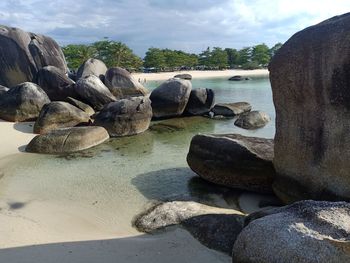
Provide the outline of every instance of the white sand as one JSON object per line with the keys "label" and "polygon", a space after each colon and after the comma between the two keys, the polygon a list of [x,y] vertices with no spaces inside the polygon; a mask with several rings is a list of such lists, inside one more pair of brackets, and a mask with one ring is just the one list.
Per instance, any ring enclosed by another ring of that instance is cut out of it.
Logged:
{"label": "white sand", "polygon": [[206,78],[225,77],[229,78],[236,75],[247,76],[268,76],[269,73],[267,69],[259,69],[255,70],[228,70],[206,71],[182,71],[172,72],[150,73],[134,73],[132,74],[136,80],[140,80],[141,82],[154,80],[166,80],[173,77],[178,74],[183,74],[187,73],[192,75],[193,79],[202,78]]}

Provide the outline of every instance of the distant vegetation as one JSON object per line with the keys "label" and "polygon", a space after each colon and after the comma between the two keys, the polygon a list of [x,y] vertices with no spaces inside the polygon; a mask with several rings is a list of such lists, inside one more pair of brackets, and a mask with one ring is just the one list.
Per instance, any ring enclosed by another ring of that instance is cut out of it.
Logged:
{"label": "distant vegetation", "polygon": [[83,62],[89,58],[97,58],[105,62],[108,67],[119,66],[127,69],[130,71],[162,72],[163,71],[174,71],[184,69],[210,70],[234,68],[249,69],[265,68],[268,64],[271,58],[283,44],[279,43],[270,48],[265,44],[260,44],[255,46],[243,48],[239,50],[231,48],[222,49],[221,47],[208,48],[199,54],[193,54],[178,50],[163,49],[155,48],[149,48],[144,59],[144,60],[134,54],[132,50],[126,45],[120,42],[108,40],[102,40],[89,45],[68,45],[62,48],[66,57],[69,68],[76,70]]}

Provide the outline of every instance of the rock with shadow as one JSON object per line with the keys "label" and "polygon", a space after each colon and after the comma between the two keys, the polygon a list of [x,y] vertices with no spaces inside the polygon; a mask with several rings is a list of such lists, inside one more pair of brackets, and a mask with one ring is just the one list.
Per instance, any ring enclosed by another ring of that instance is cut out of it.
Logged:
{"label": "rock with shadow", "polygon": [[189,100],[186,106],[184,113],[185,115],[200,116],[206,114],[213,108],[215,101],[215,94],[213,90],[204,88],[201,88],[197,89],[193,89],[190,94]]}
{"label": "rock with shadow", "polygon": [[264,127],[271,119],[267,113],[260,111],[250,111],[252,112],[247,112],[240,115],[234,124],[239,127],[245,129],[252,130]]}
{"label": "rock with shadow", "polygon": [[251,111],[252,107],[248,102],[237,102],[235,103],[220,103],[215,105],[211,111],[214,115],[215,116],[234,117],[243,113]]}

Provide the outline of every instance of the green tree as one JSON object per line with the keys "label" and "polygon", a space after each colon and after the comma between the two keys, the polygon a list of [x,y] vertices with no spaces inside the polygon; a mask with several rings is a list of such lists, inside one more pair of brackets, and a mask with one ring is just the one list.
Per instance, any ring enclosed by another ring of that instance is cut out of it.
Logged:
{"label": "green tree", "polygon": [[238,66],[239,53],[236,49],[230,48],[226,48],[225,50],[227,54],[228,58],[228,65],[232,68],[236,66],[237,64]]}
{"label": "green tree", "polygon": [[238,60],[238,65],[242,65],[246,64],[251,61],[252,48],[250,47],[246,47],[241,49],[238,51],[238,57],[237,62]]}
{"label": "green tree", "polygon": [[96,50],[93,46],[87,45],[76,45],[72,44],[64,47],[62,49],[66,59],[68,67],[75,70],[85,61],[90,58],[95,58],[97,55]]}
{"label": "green tree", "polygon": [[147,68],[151,68],[153,67],[159,70],[161,70],[167,66],[166,63],[164,52],[161,49],[157,48],[149,48],[144,59],[144,66]]}
{"label": "green tree", "polygon": [[228,55],[226,51],[219,47],[214,47],[211,53],[210,54],[210,59],[209,59],[211,67],[218,67],[221,69],[223,69],[227,67],[228,65]]}
{"label": "green tree", "polygon": [[275,44],[271,49],[270,47],[269,53],[271,58],[275,55],[277,51],[281,48],[283,44],[282,43],[279,43]]}
{"label": "green tree", "polygon": [[271,58],[270,55],[270,51],[269,47],[265,44],[261,44],[254,46],[252,49],[251,60],[257,63],[258,65],[265,66],[268,64]]}

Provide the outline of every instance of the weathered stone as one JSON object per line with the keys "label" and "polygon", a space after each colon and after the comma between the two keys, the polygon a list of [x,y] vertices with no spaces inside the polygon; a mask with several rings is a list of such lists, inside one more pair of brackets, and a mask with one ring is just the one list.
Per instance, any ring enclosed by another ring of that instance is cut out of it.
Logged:
{"label": "weathered stone", "polygon": [[0,118],[8,121],[17,122],[34,120],[38,117],[42,107],[46,104],[50,102],[50,100],[44,91],[37,85],[33,83],[29,82],[25,82],[12,88],[2,95],[0,97]]}
{"label": "weathered stone", "polygon": [[64,56],[58,44],[52,39],[46,36],[26,32],[20,29],[3,26],[1,24],[0,29],[0,84],[8,87],[12,87],[24,82],[32,82],[38,71],[42,67],[50,65],[58,67],[65,73],[67,72],[66,62],[65,61]]}
{"label": "weathered stone", "polygon": [[111,93],[118,98],[124,98],[130,96],[144,96],[149,93],[146,88],[145,88],[136,80],[133,77],[128,71],[122,68],[116,67],[115,68],[111,68],[107,70],[105,77],[105,82],[106,86],[110,89]]}
{"label": "weathered stone", "polygon": [[96,110],[100,110],[108,103],[116,101],[116,99],[106,86],[102,82],[99,78],[93,75],[88,76],[80,79],[76,84],[76,91],[81,99],[85,102],[91,106]]}
{"label": "weathered stone", "polygon": [[211,111],[215,114],[213,115],[218,115],[228,117],[234,117],[245,112],[247,112],[251,111],[252,107],[248,102],[238,102],[234,103],[224,103],[216,104]]}
{"label": "weathered stone", "polygon": [[252,111],[250,112],[242,113],[235,122],[234,124],[239,127],[246,129],[256,129],[264,127],[271,119],[265,112],[259,111]]}
{"label": "weathered stone", "polygon": [[277,195],[286,202],[304,199],[333,200],[350,200],[350,150],[350,49],[349,45],[350,37],[350,13],[332,18],[314,26],[307,28],[297,33],[283,45],[273,58],[269,66],[271,82],[276,113],[275,157],[274,162],[277,174],[274,189]]}
{"label": "weathered stone", "polygon": [[98,77],[103,81],[106,73],[107,69],[106,65],[102,61],[98,59],[91,58],[87,60],[79,67],[79,68],[77,72],[76,78],[78,81],[81,77],[82,78],[86,77],[90,75],[94,75]]}
{"label": "weathered stone", "polygon": [[215,95],[213,90],[211,89],[199,88],[201,89],[193,89],[190,94],[189,100],[185,109],[185,113],[189,115],[203,115],[207,113],[211,110],[214,105],[215,101]]}
{"label": "weathered stone", "polygon": [[43,106],[38,118],[34,125],[34,133],[43,134],[55,129],[69,127],[73,127],[79,124],[83,124],[83,123],[87,124],[90,120],[90,116],[86,113],[78,108],[66,102],[52,102]]}
{"label": "weathered stone", "polygon": [[307,263],[312,262],[323,263],[350,262],[350,204],[345,202],[331,202],[303,201],[288,206],[255,213],[249,216],[246,220],[248,224],[239,235],[234,245],[233,252],[233,262],[245,262],[249,263],[258,262],[292,262]]}
{"label": "weathered stone", "polygon": [[63,100],[69,96],[77,97],[77,94],[75,90],[75,85],[74,81],[67,77],[64,72],[62,72],[59,68],[52,66],[46,66],[39,70],[36,76],[35,82],[46,92],[50,99],[58,101]]}
{"label": "weathered stone", "polygon": [[172,117],[179,116],[183,113],[189,99],[192,87],[191,81],[179,79],[174,78],[166,81],[154,90],[152,92],[150,96],[151,102],[152,100],[153,117],[158,118]]}
{"label": "weathered stone", "polygon": [[237,81],[250,80],[250,78],[249,77],[239,76],[241,75],[238,75],[234,76],[228,79],[231,81]]}
{"label": "weathered stone", "polygon": [[7,87],[3,86],[0,85],[0,96],[5,93],[9,90]]}
{"label": "weathered stone", "polygon": [[187,162],[191,169],[204,179],[211,182],[229,187],[258,192],[263,193],[272,193],[272,183],[275,173],[272,162],[273,156],[273,140],[253,137],[247,137],[236,134],[227,134],[225,135],[197,135],[193,137],[187,157]]}
{"label": "weathered stone", "polygon": [[65,128],[52,131],[46,134],[38,135],[32,139],[32,141],[27,145],[26,150],[28,152],[39,153],[52,154],[56,154],[69,153],[84,150],[100,144],[109,139],[108,132],[102,127],[95,127],[91,126],[89,127],[81,127]]}
{"label": "weathered stone", "polygon": [[68,96],[65,100],[65,101],[78,108],[86,113],[90,116],[94,115],[95,113],[94,109],[88,105],[76,99],[69,97]]}
{"label": "weathered stone", "polygon": [[174,78],[178,78],[188,80],[192,80],[192,75],[188,74],[178,74],[174,76]]}
{"label": "weathered stone", "polygon": [[141,133],[148,129],[151,121],[152,116],[152,112],[151,103],[148,97],[135,97],[137,98],[124,99],[111,103],[107,105],[95,116],[95,120],[94,124],[98,126],[102,126],[106,128],[112,137],[125,136],[133,135]]}

